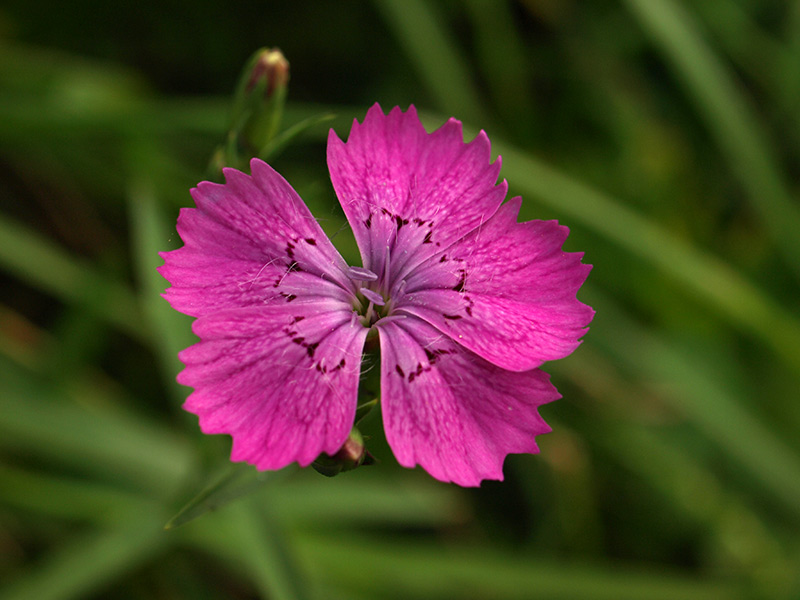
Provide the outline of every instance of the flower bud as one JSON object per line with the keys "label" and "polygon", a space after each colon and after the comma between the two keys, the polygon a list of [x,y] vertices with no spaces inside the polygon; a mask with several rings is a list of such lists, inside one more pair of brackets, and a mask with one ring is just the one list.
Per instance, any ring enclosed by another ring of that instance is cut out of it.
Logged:
{"label": "flower bud", "polygon": [[218,148],[209,166],[212,175],[218,175],[223,167],[228,166],[246,170],[251,158],[260,155],[262,150],[275,136],[279,128],[288,88],[289,74],[289,63],[278,48],[262,48],[251,56],[241,74],[234,97],[232,112],[225,143]]}
{"label": "flower bud", "polygon": [[279,49],[275,48],[270,50],[262,49],[257,52],[251,60],[252,64],[245,87],[248,94],[256,90],[260,93],[263,89],[264,98],[269,99],[277,93],[284,93],[289,79],[289,64]]}
{"label": "flower bud", "polygon": [[363,437],[359,430],[354,427],[345,442],[335,455],[322,454],[312,463],[312,467],[318,472],[326,476],[331,477],[337,475],[341,472],[352,470],[364,464],[372,464],[374,460],[365,447]]}

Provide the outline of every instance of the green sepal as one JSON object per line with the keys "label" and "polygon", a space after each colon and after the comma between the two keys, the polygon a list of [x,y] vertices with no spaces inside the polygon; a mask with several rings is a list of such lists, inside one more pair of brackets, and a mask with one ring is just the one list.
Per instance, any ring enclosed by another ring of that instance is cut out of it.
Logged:
{"label": "green sepal", "polygon": [[332,477],[337,475],[342,472],[353,470],[365,464],[374,464],[374,458],[366,449],[363,436],[357,428],[353,427],[347,439],[338,452],[333,455],[322,453],[311,465],[317,472],[328,477]]}
{"label": "green sepal", "polygon": [[217,181],[223,167],[232,167],[246,171],[251,157],[260,155],[260,151],[269,145],[279,130],[288,89],[289,71],[289,63],[278,49],[261,48],[252,55],[242,71],[236,88],[226,136],[224,141],[215,151],[209,163],[209,178]]}

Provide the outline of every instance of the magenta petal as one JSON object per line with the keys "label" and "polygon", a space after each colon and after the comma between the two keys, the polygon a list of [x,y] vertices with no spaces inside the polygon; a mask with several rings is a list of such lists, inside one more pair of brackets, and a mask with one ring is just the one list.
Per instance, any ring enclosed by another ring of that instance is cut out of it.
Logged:
{"label": "magenta petal", "polygon": [[253,307],[217,313],[197,319],[192,329],[202,340],[179,354],[186,367],[177,378],[180,383],[196,388],[184,405],[185,409],[198,415],[202,432],[230,434],[233,439],[232,460],[248,462],[263,470],[281,468],[295,461],[305,467],[323,452],[333,454],[339,450],[351,430],[355,415],[362,349],[367,330],[353,321],[350,307],[328,301],[315,305]]}
{"label": "magenta petal", "polygon": [[505,182],[496,186],[501,161],[491,163],[489,140],[482,131],[472,142],[464,144],[461,123],[453,118],[429,135],[420,122],[413,106],[405,113],[396,107],[386,116],[376,103],[368,112],[363,123],[354,122],[347,142],[342,142],[332,130],[328,142],[328,163],[334,187],[357,240],[365,267],[380,275],[385,271],[387,254],[391,262],[390,271],[395,278],[403,271],[451,244],[477,227],[495,212],[507,193]]}
{"label": "magenta petal", "polygon": [[397,312],[416,316],[430,323],[470,350],[501,367],[516,371],[525,371],[540,366],[543,362],[565,357],[578,346],[594,314],[591,308],[577,300],[576,294],[592,267],[581,263],[582,253],[565,253],[561,247],[569,231],[554,221],[516,222],[521,200],[515,198],[501,207],[495,215],[480,228],[421,265],[407,279],[403,297],[397,300]]}
{"label": "magenta petal", "polygon": [[419,464],[435,478],[465,486],[478,486],[483,479],[503,479],[502,463],[509,453],[538,453],[534,437],[551,430],[537,413],[537,407],[560,397],[546,373],[537,369],[525,372],[511,372],[500,369],[442,335],[427,323],[409,317],[380,324],[382,411],[387,440],[400,464],[409,468]]}
{"label": "magenta petal", "polygon": [[261,306],[275,301],[282,302],[307,290],[318,296],[336,297],[343,300],[352,297],[352,285],[345,273],[347,266],[298,195],[283,178],[262,161],[254,159],[251,163],[253,177],[232,169],[225,169],[226,184],[203,182],[191,192],[198,208],[182,208],[178,222],[178,231],[185,245],[179,249],[161,254],[166,263],[158,270],[172,285],[164,294],[175,309],[193,316],[203,316],[218,310],[248,306]]}

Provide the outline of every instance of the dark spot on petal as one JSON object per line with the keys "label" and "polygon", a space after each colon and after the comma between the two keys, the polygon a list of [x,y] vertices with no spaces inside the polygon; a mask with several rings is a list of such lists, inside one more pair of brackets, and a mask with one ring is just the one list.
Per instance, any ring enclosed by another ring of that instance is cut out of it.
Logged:
{"label": "dark spot on petal", "polygon": [[417,378],[424,372],[430,370],[430,367],[423,367],[422,364],[418,363],[416,369],[408,375],[408,382],[411,383]]}
{"label": "dark spot on petal", "polygon": [[431,243],[432,243],[431,237],[432,235],[432,231],[428,231],[425,236],[422,243],[424,244]]}
{"label": "dark spot on petal", "polygon": [[451,315],[445,314],[443,315],[445,319],[454,320],[458,320],[462,318],[462,316],[458,315]]}
{"label": "dark spot on petal", "polygon": [[318,372],[323,373],[323,374],[327,372],[327,367],[326,367],[320,363],[316,363],[315,367]]}
{"label": "dark spot on petal", "polygon": [[305,316],[295,316],[293,320],[295,321],[293,322],[299,322],[305,319]]}
{"label": "dark spot on petal", "polygon": [[287,256],[291,259],[295,258],[294,257],[294,253],[293,251],[295,247],[295,245],[290,241],[291,242],[287,242],[286,251]]}
{"label": "dark spot on petal", "polygon": [[346,364],[345,358],[342,358],[340,361],[333,370],[335,371],[340,370],[344,368]]}
{"label": "dark spot on petal", "polygon": [[304,345],[304,337],[297,337],[292,340],[292,342],[300,345]]}
{"label": "dark spot on petal", "polygon": [[306,345],[306,348],[308,355],[313,358],[316,349],[319,345],[319,341],[315,343]]}
{"label": "dark spot on petal", "polygon": [[400,230],[404,224],[403,220],[399,215],[395,215],[394,217],[395,223],[396,221],[397,230]]}
{"label": "dark spot on petal", "polygon": [[422,226],[425,222],[424,220],[418,217],[416,217],[413,219],[413,223],[419,226]]}
{"label": "dark spot on petal", "polygon": [[313,238],[305,238],[305,242],[312,246],[315,246],[316,244],[316,240]]}
{"label": "dark spot on petal", "polygon": [[392,214],[389,210],[384,207],[382,207],[381,210],[382,214],[389,216],[392,216]]}
{"label": "dark spot on petal", "polygon": [[459,292],[463,292],[464,290],[466,279],[466,274],[462,272],[459,282],[452,288],[455,291]]}
{"label": "dark spot on petal", "polygon": [[399,377],[404,378],[405,376],[405,374],[403,370],[400,366],[401,365],[396,365],[396,372],[401,376]]}
{"label": "dark spot on petal", "polygon": [[425,347],[424,351],[430,363],[434,363],[437,358],[436,354],[430,350],[426,348]]}
{"label": "dark spot on petal", "polygon": [[287,294],[283,292],[280,292],[280,295],[285,298],[287,302],[291,302],[298,297],[294,294]]}
{"label": "dark spot on petal", "polygon": [[410,384],[412,382],[424,372],[430,370],[430,367],[425,368],[421,363],[418,363],[416,369],[408,375],[408,380]]}
{"label": "dark spot on petal", "polygon": [[372,224],[372,214],[370,214],[368,218],[364,221],[364,223],[367,229],[370,229]]}
{"label": "dark spot on petal", "polygon": [[448,259],[447,259],[446,255],[442,255],[439,262],[442,263],[447,262]]}

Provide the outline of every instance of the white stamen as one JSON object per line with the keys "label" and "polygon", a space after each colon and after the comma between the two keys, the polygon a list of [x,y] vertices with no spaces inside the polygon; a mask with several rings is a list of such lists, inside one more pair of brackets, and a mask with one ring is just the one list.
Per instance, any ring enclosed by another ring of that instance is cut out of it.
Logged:
{"label": "white stamen", "polygon": [[350,278],[357,281],[375,281],[378,279],[378,275],[370,270],[365,268],[360,267],[356,267],[348,266],[347,273]]}
{"label": "white stamen", "polygon": [[388,323],[392,322],[406,319],[406,315],[400,314],[393,314],[395,315],[390,315],[382,318],[378,320],[375,324],[375,326],[379,327]]}
{"label": "white stamen", "polygon": [[366,298],[376,305],[379,306],[384,306],[385,302],[384,298],[378,293],[370,289],[366,288],[361,288],[360,292]]}
{"label": "white stamen", "polygon": [[389,246],[386,246],[386,251],[385,255],[384,268],[383,281],[382,281],[384,288],[388,287],[390,284],[389,278],[390,276],[390,271],[391,255]]}

